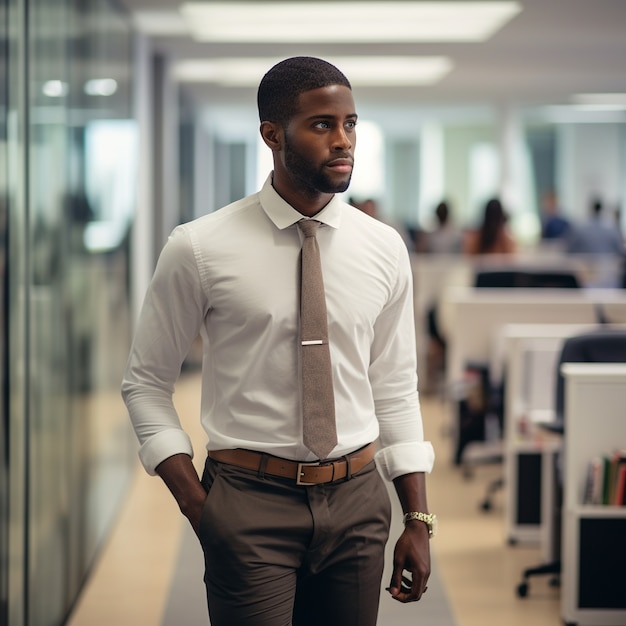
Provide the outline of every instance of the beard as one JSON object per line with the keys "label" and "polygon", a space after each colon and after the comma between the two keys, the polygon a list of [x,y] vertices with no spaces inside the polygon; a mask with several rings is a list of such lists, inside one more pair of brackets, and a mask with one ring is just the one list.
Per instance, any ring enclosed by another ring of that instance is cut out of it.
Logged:
{"label": "beard", "polygon": [[284,141],[284,153],[285,167],[293,179],[298,181],[304,190],[307,190],[312,193],[340,193],[346,191],[350,185],[351,177],[351,173],[343,180],[335,180],[324,171],[324,165],[319,166],[312,162],[306,155],[294,148],[286,135]]}

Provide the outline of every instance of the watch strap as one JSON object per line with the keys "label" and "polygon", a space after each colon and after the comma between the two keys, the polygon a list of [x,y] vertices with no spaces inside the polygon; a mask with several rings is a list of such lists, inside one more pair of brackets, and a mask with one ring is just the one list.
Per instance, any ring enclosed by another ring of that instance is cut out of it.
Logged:
{"label": "watch strap", "polygon": [[423,522],[427,525],[429,532],[429,536],[433,536],[436,528],[434,528],[436,516],[432,514],[422,512],[412,511],[404,514],[403,519],[404,525],[413,520],[418,520]]}

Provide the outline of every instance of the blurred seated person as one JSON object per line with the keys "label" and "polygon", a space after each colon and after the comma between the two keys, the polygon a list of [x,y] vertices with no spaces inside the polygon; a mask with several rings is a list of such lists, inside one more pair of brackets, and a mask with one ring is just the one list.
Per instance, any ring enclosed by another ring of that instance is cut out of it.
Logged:
{"label": "blurred seated person", "polygon": [[402,237],[409,250],[413,250],[413,243],[407,229],[393,221],[388,219],[382,215],[379,209],[379,203],[373,198],[366,198],[363,200],[358,200],[354,197],[350,197],[348,203],[357,208],[369,216],[394,228]]}
{"label": "blurred seated person", "polygon": [[572,228],[567,238],[566,249],[568,253],[575,254],[608,255],[624,255],[624,244],[622,236],[614,221],[605,219],[603,215],[603,204],[598,198],[591,202],[589,220]]}
{"label": "blurred seated person", "polygon": [[427,236],[427,251],[436,254],[452,254],[461,252],[462,248],[462,235],[458,228],[451,222],[449,205],[446,201],[442,201],[437,206],[435,210],[436,225],[435,229],[429,232]]}
{"label": "blurred seated person", "polygon": [[355,198],[351,198],[348,202],[360,210],[364,213],[374,218],[379,219],[378,205],[376,201],[372,198],[367,198],[361,201],[356,200]]}
{"label": "blurred seated person", "polygon": [[417,225],[408,225],[407,230],[408,236],[411,243],[410,247],[414,253],[425,253],[429,252],[428,241],[429,231],[424,229]]}
{"label": "blurred seated person", "polygon": [[470,230],[465,233],[463,244],[463,251],[469,255],[504,254],[511,254],[516,251],[517,245],[507,225],[508,218],[498,198],[492,198],[486,203],[482,223],[478,229]]}
{"label": "blurred seated person", "polygon": [[561,213],[556,194],[550,191],[543,194],[542,211],[542,229],[541,236],[543,240],[552,240],[564,238],[568,233],[570,229],[570,222]]}

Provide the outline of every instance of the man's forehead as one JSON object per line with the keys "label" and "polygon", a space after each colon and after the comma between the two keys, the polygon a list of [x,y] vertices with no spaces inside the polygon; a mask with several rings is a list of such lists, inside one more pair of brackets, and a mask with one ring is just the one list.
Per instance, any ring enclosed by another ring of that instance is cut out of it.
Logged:
{"label": "man's forehead", "polygon": [[317,109],[318,115],[325,116],[336,117],[337,115],[346,116],[356,116],[354,101],[351,89],[342,85],[331,85],[323,87],[303,91],[298,95],[297,104],[297,111],[300,113],[312,114],[312,109]]}

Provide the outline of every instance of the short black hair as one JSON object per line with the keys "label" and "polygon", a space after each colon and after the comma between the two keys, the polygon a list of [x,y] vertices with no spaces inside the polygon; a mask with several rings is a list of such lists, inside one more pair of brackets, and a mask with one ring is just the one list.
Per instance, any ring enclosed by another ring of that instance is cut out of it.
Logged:
{"label": "short black hair", "polygon": [[343,73],[329,62],[313,57],[300,56],[286,59],[273,66],[264,76],[259,85],[257,96],[257,100],[260,122],[269,121],[284,125],[297,111],[298,96],[303,92],[332,85],[342,85],[351,89],[351,84]]}
{"label": "short black hair", "polygon": [[438,222],[442,225],[446,224],[449,218],[449,207],[447,201],[441,201],[437,206],[435,212]]}

